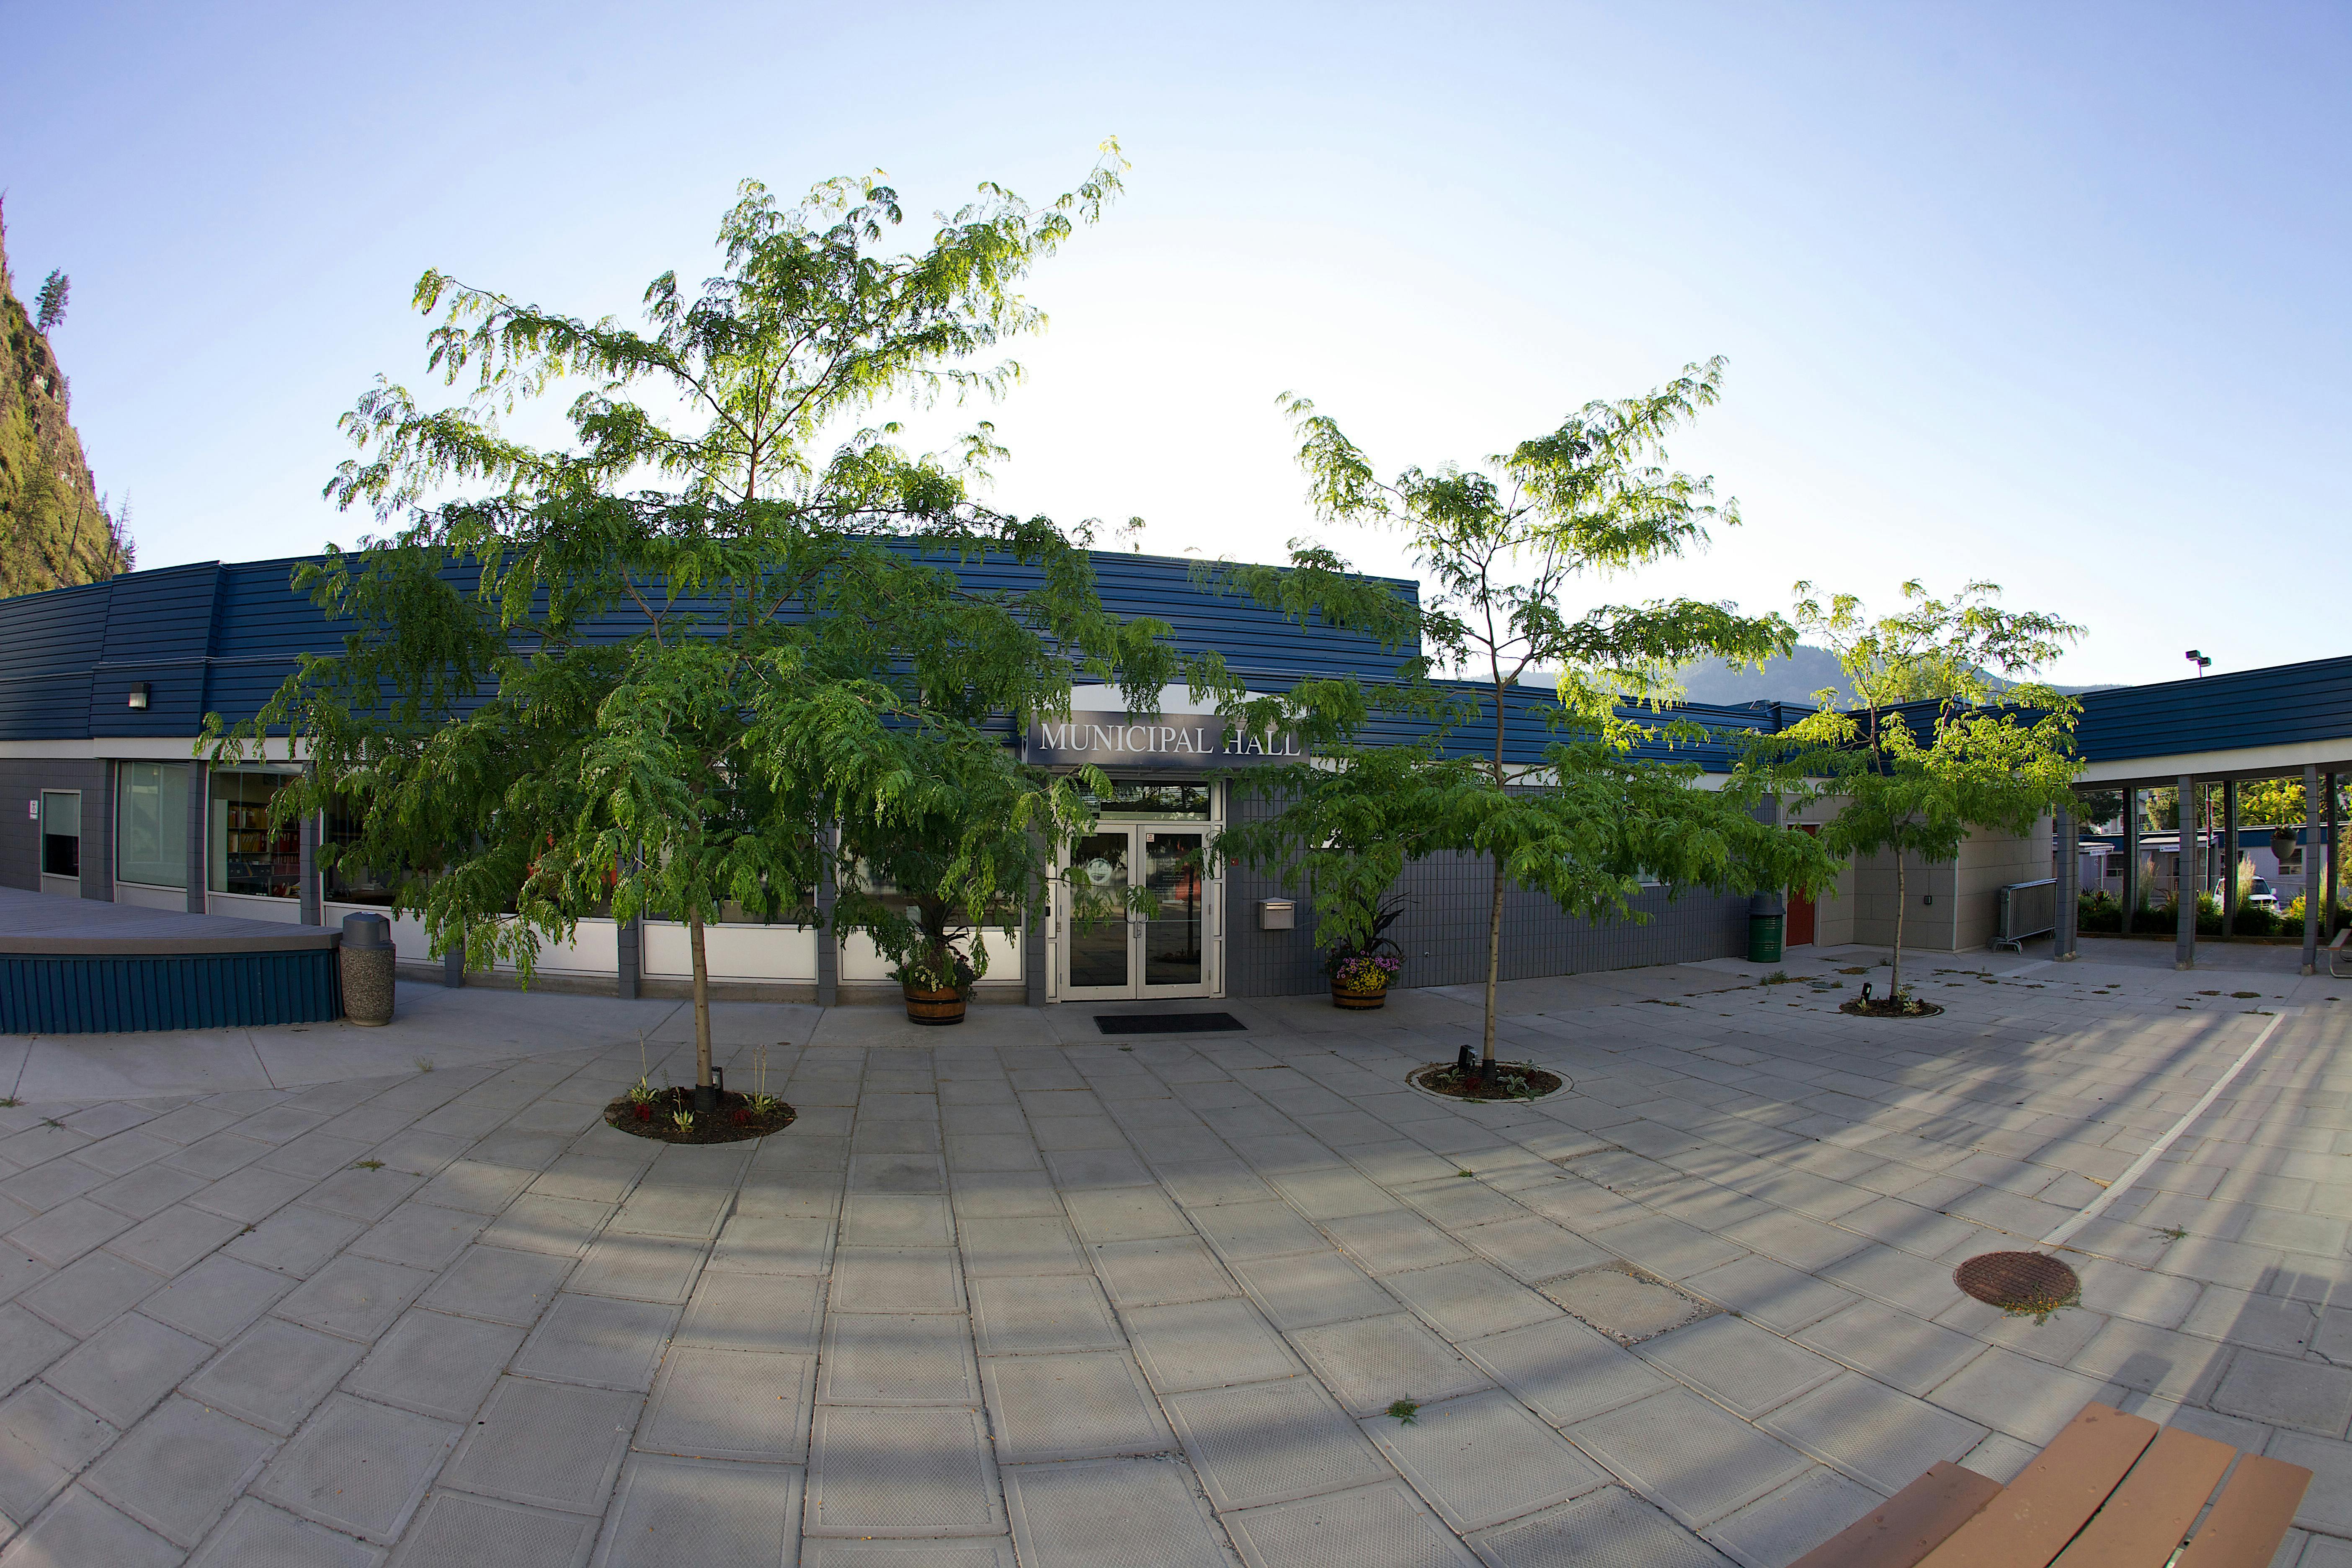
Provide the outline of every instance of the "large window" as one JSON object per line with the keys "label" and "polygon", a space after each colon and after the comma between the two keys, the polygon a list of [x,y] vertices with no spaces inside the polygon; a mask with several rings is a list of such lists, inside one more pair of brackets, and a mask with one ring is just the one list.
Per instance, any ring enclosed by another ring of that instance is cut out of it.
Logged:
{"label": "large window", "polygon": [[121,763],[118,785],[117,880],[181,889],[186,886],[189,769],[188,764],[135,762]]}
{"label": "large window", "polygon": [[325,899],[333,902],[390,907],[394,893],[388,879],[348,855],[348,849],[361,838],[362,820],[352,804],[340,799],[328,810],[325,840],[341,851],[326,872]]}
{"label": "large window", "polygon": [[63,877],[79,876],[80,795],[79,791],[43,791],[39,798],[41,845],[41,871],[46,875]]}
{"label": "large window", "polygon": [[299,825],[291,821],[275,828],[270,822],[270,803],[278,791],[293,781],[293,774],[284,770],[215,770],[210,773],[208,882],[214,892],[291,899],[300,896],[300,840]]}

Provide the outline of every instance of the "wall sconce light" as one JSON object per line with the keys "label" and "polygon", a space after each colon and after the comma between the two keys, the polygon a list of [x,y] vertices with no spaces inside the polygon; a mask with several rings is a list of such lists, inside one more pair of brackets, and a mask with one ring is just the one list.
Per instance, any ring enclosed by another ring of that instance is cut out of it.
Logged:
{"label": "wall sconce light", "polygon": [[151,682],[135,682],[130,687],[128,696],[128,708],[133,710],[146,710],[150,708],[152,690]]}

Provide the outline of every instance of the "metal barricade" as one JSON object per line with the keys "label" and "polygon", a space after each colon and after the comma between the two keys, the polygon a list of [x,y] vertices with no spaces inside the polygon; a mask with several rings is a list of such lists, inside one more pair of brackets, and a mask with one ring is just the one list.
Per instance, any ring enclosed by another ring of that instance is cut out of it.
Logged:
{"label": "metal barricade", "polygon": [[2054,878],[2002,886],[1998,891],[1997,930],[1993,945],[2011,947],[2021,951],[2022,942],[2031,937],[2055,932],[2057,910],[2057,882]]}

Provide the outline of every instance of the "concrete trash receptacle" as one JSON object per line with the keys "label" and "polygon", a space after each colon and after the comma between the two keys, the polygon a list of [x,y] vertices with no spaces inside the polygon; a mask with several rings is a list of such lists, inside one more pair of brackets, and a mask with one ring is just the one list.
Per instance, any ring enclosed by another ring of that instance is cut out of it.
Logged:
{"label": "concrete trash receptacle", "polygon": [[342,919],[338,961],[345,1021],[361,1026],[386,1026],[393,1018],[396,951],[392,941],[388,919],[380,914],[351,913]]}

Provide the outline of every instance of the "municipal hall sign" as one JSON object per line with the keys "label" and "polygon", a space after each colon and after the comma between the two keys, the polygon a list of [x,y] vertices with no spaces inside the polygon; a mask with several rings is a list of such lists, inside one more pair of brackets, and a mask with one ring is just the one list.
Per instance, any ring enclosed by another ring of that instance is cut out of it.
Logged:
{"label": "municipal hall sign", "polygon": [[1260,734],[1239,731],[1226,718],[1213,714],[1166,714],[1150,720],[1134,720],[1124,712],[1075,711],[1066,719],[1039,720],[1032,722],[1024,752],[1025,762],[1044,765],[1090,763],[1106,768],[1134,768],[1196,771],[1298,761],[1305,755],[1294,733]]}

